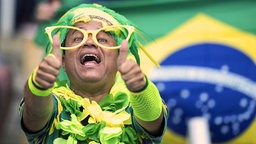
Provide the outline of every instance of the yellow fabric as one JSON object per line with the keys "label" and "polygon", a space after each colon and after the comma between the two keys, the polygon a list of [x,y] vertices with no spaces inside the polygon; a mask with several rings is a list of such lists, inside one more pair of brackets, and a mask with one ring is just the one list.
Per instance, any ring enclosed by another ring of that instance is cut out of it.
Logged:
{"label": "yellow fabric", "polygon": [[249,127],[246,131],[236,138],[235,139],[228,142],[226,143],[229,144],[256,144],[256,140],[255,136],[256,132],[256,118],[254,121]]}

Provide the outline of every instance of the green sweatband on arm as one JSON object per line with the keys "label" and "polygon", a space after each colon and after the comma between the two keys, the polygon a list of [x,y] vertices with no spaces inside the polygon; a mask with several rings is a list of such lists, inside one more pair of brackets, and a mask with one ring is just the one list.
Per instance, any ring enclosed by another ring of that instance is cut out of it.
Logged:
{"label": "green sweatband on arm", "polygon": [[136,116],[137,117],[141,120],[146,121],[153,121],[157,119],[161,114],[162,110],[162,100],[160,96],[159,92],[155,85],[150,81],[148,81],[148,84],[146,88],[142,91],[138,93],[131,93],[130,98],[131,105],[133,109]]}

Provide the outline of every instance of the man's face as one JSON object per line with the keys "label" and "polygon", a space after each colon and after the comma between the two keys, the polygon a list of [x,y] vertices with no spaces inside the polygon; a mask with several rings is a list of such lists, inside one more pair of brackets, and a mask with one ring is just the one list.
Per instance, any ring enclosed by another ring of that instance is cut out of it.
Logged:
{"label": "man's face", "polygon": [[[113,83],[117,70],[117,64],[118,50],[113,50],[101,48],[93,41],[91,33],[90,35],[89,33],[88,38],[84,44],[80,47],[76,49],[70,50],[66,50],[63,56],[63,67],[67,74],[70,80],[71,85],[95,84]],[[102,27],[102,23],[95,21],[91,21],[87,23],[80,22],[75,24],[74,26],[86,30],[94,30],[98,29]],[[101,33],[97,38],[98,42],[106,43],[106,44],[115,46],[116,42],[114,36],[107,34]],[[65,46],[73,46],[76,41],[80,41],[76,31],[68,31],[65,42]],[[107,43],[106,39],[108,40]]]}

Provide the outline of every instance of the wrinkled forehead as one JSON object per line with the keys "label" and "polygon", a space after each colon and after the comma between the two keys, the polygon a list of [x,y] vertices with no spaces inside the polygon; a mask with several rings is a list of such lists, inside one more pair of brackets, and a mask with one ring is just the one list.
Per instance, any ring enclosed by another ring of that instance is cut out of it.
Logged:
{"label": "wrinkled forehead", "polygon": [[[76,23],[81,22],[88,23],[90,21],[96,21],[101,22],[103,27],[106,26],[115,25],[119,25],[119,22],[113,17],[109,14],[105,12],[95,8],[78,8],[71,12],[67,14],[71,16],[72,16],[71,21],[72,25],[74,25]],[[65,17],[65,16],[66,15],[62,16]]]}
{"label": "wrinkled forehead", "polygon": [[73,25],[75,27],[86,30],[96,30],[104,27],[103,24],[103,22],[95,21],[96,20],[92,20],[85,23],[86,22],[78,22]]}

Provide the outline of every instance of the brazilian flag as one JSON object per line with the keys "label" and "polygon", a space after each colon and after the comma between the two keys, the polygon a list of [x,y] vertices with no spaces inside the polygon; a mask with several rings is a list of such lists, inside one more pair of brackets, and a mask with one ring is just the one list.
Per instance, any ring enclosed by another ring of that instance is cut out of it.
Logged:
{"label": "brazilian flag", "polygon": [[148,52],[160,63],[161,67],[157,67],[142,53],[141,67],[149,77],[158,87],[162,97],[165,101],[169,111],[168,128],[164,138],[163,143],[178,144],[187,144],[188,122],[191,118],[199,116],[205,118],[208,122],[210,138],[212,143],[247,144],[256,144],[256,122],[255,118],[256,110],[256,68],[255,64],[256,58],[256,0],[147,0],[141,1],[124,1],[110,2],[103,4],[122,14],[135,23],[145,32],[148,41],[144,44]]}

